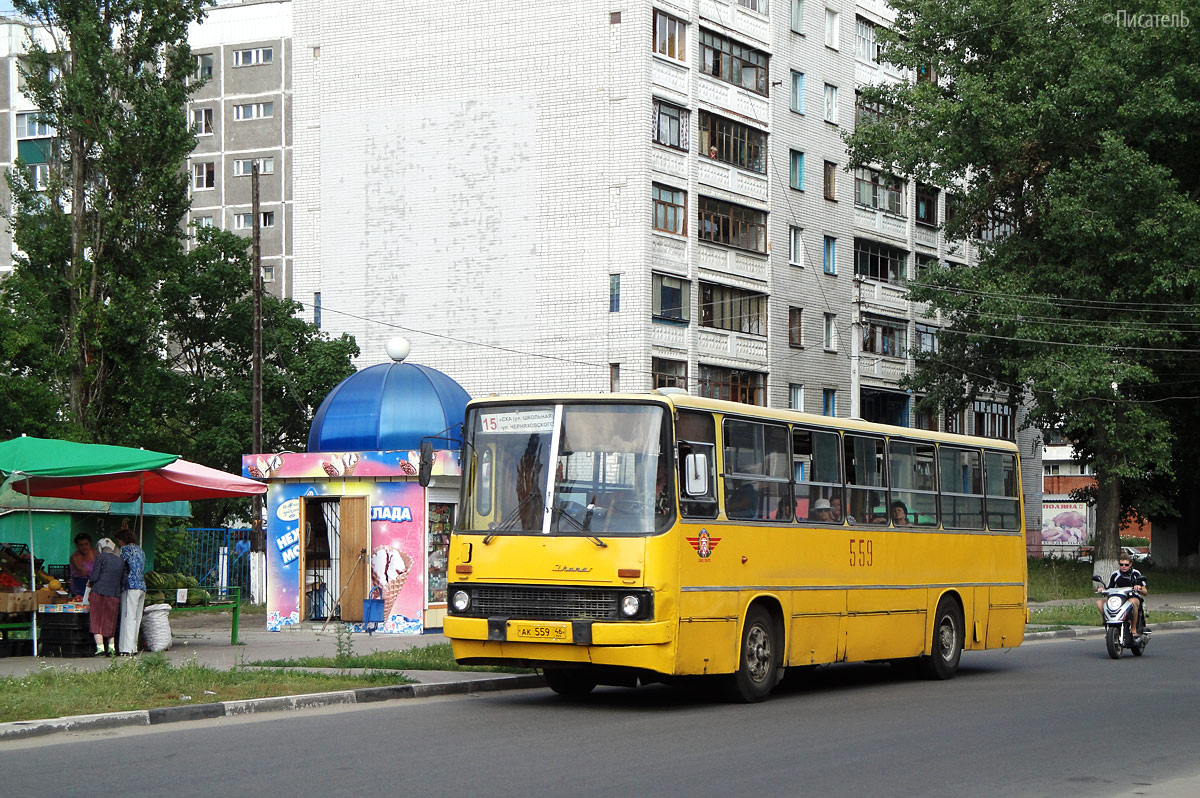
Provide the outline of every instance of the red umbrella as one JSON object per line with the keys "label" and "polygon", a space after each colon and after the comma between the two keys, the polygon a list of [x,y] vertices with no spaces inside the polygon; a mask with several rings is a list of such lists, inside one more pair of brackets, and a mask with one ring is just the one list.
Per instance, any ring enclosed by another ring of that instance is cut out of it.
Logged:
{"label": "red umbrella", "polygon": [[267,484],[180,459],[156,469],[112,474],[64,477],[34,477],[12,483],[15,490],[37,496],[112,502],[132,502],[140,499],[145,503],[197,500],[211,498],[261,495],[267,491]]}

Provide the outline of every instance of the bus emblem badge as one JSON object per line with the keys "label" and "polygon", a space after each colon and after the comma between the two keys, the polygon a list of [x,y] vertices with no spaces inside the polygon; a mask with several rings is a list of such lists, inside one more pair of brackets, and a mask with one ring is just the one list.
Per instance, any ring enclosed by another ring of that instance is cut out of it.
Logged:
{"label": "bus emblem badge", "polygon": [[706,529],[702,529],[697,537],[691,537],[685,538],[688,542],[697,552],[701,560],[708,560],[713,549],[715,549],[721,539],[711,537]]}

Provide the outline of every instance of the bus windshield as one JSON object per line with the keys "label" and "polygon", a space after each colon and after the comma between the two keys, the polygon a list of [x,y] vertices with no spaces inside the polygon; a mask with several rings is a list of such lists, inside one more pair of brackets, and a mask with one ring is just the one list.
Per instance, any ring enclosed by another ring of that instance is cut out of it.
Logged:
{"label": "bus windshield", "polygon": [[668,417],[662,406],[643,404],[582,404],[486,406],[469,410],[466,425],[468,466],[465,470],[459,530],[503,534],[548,534],[581,536],[654,534],[668,529],[674,517],[674,485]]}

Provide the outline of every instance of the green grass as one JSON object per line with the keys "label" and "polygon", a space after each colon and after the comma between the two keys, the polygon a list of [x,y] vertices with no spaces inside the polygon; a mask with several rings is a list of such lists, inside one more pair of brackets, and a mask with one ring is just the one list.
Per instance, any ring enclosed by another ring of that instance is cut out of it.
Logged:
{"label": "green grass", "polygon": [[139,658],[115,660],[108,669],[93,671],[50,665],[25,676],[0,678],[0,722],[144,709],[321,692],[406,683],[411,681],[395,674],[337,675],[250,669],[217,670],[191,662],[172,666],[162,654],[143,654]]}
{"label": "green grass", "polygon": [[440,643],[427,646],[394,651],[379,651],[361,655],[351,653],[345,656],[329,657],[308,657],[278,660],[255,661],[247,664],[280,667],[328,668],[364,668],[386,670],[426,670],[495,672],[510,673],[530,673],[530,669],[484,666],[463,666],[454,661],[450,643]]}
{"label": "green grass", "polygon": [[[1040,602],[1063,599],[1079,599],[1092,597],[1094,587],[1091,581],[1092,564],[1056,558],[1029,558],[1028,563],[1029,599],[1034,602]],[[1140,565],[1136,566],[1148,580],[1152,598],[1155,593],[1181,593],[1200,592],[1200,572],[1158,568],[1152,565]]]}

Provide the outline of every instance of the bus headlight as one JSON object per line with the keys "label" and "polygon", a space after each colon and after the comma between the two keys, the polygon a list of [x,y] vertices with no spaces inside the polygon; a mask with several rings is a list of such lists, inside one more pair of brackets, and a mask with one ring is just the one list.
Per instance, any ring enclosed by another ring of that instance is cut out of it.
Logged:
{"label": "bus headlight", "polygon": [[640,611],[641,607],[641,602],[638,596],[630,594],[622,597],[620,603],[620,608],[622,615],[628,618],[636,617]]}
{"label": "bus headlight", "polygon": [[451,598],[451,604],[454,610],[459,613],[465,612],[470,605],[470,596],[466,591],[460,590],[455,590]]}
{"label": "bus headlight", "polygon": [[1118,595],[1112,595],[1107,598],[1106,603],[1107,606],[1110,610],[1115,611],[1121,608],[1125,601],[1123,597]]}

